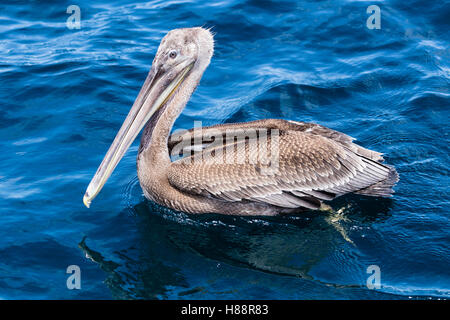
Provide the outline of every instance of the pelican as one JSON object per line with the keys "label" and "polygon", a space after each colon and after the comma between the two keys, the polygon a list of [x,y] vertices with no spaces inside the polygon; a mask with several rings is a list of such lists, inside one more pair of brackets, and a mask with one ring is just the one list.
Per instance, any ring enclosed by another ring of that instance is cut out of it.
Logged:
{"label": "pelican", "polygon": [[[86,190],[83,201],[88,208],[140,131],[144,128],[137,158],[137,171],[140,184],[146,198],[177,211],[195,214],[211,213],[254,216],[269,216],[312,209],[317,210],[328,207],[325,202],[350,192],[369,196],[392,197],[392,188],[398,180],[398,175],[394,167],[383,164],[382,154],[362,147],[352,142],[355,138],[317,124],[277,119],[267,119],[242,123],[224,124],[187,130],[170,135],[173,124],[186,105],[197,86],[213,55],[214,45],[213,35],[209,30],[199,27],[172,30],[165,35],[160,44],[147,77],[130,111]],[[173,161],[174,149],[176,154],[185,151],[191,153]]]}

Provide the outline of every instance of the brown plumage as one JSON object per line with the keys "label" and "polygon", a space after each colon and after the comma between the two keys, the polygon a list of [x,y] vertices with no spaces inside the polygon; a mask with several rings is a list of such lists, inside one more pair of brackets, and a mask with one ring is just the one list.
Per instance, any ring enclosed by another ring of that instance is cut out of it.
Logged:
{"label": "brown plumage", "polygon": [[[172,30],[162,41],[148,78],[123,126],[127,123],[127,128],[120,131],[87,191],[84,202],[88,204],[99,191],[118,161],[116,155],[123,148],[121,142],[128,133],[139,128],[133,129],[141,108],[150,108],[151,117],[146,122],[137,160],[139,180],[146,197],[160,204],[176,210],[192,213],[216,213],[238,215],[273,215],[285,212],[294,212],[303,209],[319,209],[323,201],[328,201],[347,193],[357,193],[372,196],[390,197],[393,192],[391,187],[399,180],[395,168],[382,163],[383,158],[380,153],[366,149],[353,143],[353,138],[344,134],[316,124],[273,119],[268,119],[243,123],[225,124],[188,130],[168,137],[173,124],[194,91],[212,56],[213,46],[212,36],[209,31],[201,28]],[[180,56],[192,58],[191,65],[182,70],[188,70],[181,80],[172,80],[178,75],[174,71],[170,81],[164,80],[165,74],[171,74],[171,67],[166,65],[168,55],[173,56],[174,51]],[[163,102],[157,102],[157,96],[148,99],[176,81],[180,81]],[[188,152],[187,156],[172,162],[169,155],[176,156]]]}

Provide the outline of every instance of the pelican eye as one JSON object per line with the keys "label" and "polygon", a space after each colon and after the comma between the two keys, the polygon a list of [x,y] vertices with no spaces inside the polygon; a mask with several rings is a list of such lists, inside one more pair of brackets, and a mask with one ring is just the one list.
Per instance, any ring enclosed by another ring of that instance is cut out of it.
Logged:
{"label": "pelican eye", "polygon": [[177,54],[177,51],[175,50],[171,50],[169,53],[169,57],[173,59],[176,58]]}

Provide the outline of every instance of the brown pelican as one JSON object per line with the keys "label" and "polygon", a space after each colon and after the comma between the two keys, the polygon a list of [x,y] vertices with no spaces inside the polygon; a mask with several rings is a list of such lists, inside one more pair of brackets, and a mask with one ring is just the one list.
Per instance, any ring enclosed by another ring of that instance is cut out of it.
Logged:
{"label": "brown pelican", "polygon": [[[211,31],[198,27],[172,30],[163,38],[153,61],[151,69],[128,115],[88,187],[83,200],[87,208],[100,191],[124,154],[145,125],[137,158],[137,168],[140,184],[147,198],[175,210],[190,213],[216,213],[234,215],[273,215],[305,209],[322,209],[327,207],[323,202],[348,193],[387,197],[393,194],[392,186],[398,181],[397,171],[392,167],[382,164],[382,154],[362,147],[354,143],[352,137],[317,124],[273,119],[268,119],[243,123],[225,124],[188,130],[169,137],[174,122],[182,111],[198,84],[213,55],[214,40]],[[179,141],[188,141],[194,153],[172,162],[170,155],[173,150],[186,150]]]}

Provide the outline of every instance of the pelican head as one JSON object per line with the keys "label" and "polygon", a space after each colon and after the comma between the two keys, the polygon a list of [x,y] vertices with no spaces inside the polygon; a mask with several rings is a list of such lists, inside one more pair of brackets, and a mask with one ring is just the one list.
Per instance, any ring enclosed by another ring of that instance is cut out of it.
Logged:
{"label": "pelican head", "polygon": [[179,104],[175,106],[182,109],[200,80],[201,76],[208,65],[213,53],[213,37],[210,31],[199,27],[194,28],[176,29],[169,32],[162,40],[155,56],[149,73],[131,109],[88,187],[83,199],[84,204],[89,207],[91,202],[98,194],[127,150],[145,125],[156,112],[166,107],[180,92],[180,88],[188,84],[188,90],[180,93],[189,96],[185,97],[183,106]]}

